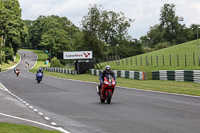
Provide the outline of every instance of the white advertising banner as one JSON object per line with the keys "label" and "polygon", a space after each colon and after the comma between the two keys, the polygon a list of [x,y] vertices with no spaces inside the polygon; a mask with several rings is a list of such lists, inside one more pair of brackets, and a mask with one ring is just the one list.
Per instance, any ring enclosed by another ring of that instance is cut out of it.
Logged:
{"label": "white advertising banner", "polygon": [[76,51],[74,52],[63,52],[63,59],[92,59],[93,58],[93,54],[92,51]]}

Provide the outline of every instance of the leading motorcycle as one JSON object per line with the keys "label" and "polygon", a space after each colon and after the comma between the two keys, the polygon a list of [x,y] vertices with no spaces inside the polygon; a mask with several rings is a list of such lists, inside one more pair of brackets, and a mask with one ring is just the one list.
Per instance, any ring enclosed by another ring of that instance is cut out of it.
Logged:
{"label": "leading motorcycle", "polygon": [[106,100],[109,105],[111,102],[112,96],[114,92],[116,83],[114,79],[111,75],[107,75],[104,77],[104,81],[101,87],[100,92],[100,102],[103,103],[104,103]]}
{"label": "leading motorcycle", "polygon": [[36,77],[37,83],[40,83],[42,80],[43,75],[40,71],[38,74],[37,72],[37,79]]}

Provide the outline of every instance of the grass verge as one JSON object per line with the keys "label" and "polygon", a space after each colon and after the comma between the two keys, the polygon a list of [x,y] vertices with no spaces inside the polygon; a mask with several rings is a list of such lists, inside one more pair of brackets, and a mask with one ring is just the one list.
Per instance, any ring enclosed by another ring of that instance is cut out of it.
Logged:
{"label": "grass verge", "polygon": [[[113,61],[108,63],[112,68],[114,70],[125,70],[142,71],[149,72],[161,70],[199,70],[200,66],[198,66],[198,53],[197,40],[193,40],[188,42],[177,45],[162,49],[154,51],[148,53],[148,58],[149,66],[146,66],[147,58],[147,53],[123,59],[123,60],[124,61],[120,60],[120,65],[117,65],[117,63]],[[102,68],[104,68],[103,66],[107,65],[107,62],[102,62],[104,63],[101,63]]]}
{"label": "grass verge", "polygon": [[62,133],[58,131],[54,131],[46,130],[30,126],[22,125],[12,124],[4,123],[0,123],[0,132],[3,133]]}
{"label": "grass verge", "polygon": [[[200,96],[200,84],[191,82],[186,82],[168,81],[150,80],[140,81],[142,80],[134,80],[121,78],[117,78],[117,85],[120,86],[126,87],[133,88],[148,90],[159,91],[164,92],[175,93],[191,95]],[[46,72],[45,70],[44,75],[49,76],[57,77],[61,78],[78,80],[85,81],[94,82],[99,83],[98,78],[99,80],[98,76],[94,76],[89,74],[77,75],[65,74],[53,72]],[[32,51],[39,55],[38,56],[39,61],[38,61],[36,66],[31,70],[29,71],[35,73],[37,69],[38,68],[39,68],[41,64],[43,67],[44,62],[43,64],[40,63],[42,62],[46,59],[43,51],[38,51],[36,50]]]}
{"label": "grass verge", "polygon": [[[200,96],[200,84],[191,82],[186,82],[168,81],[150,80],[135,80],[129,79],[117,78],[117,85],[120,86],[124,87],[141,89],[146,90],[150,90],[164,92],[174,93],[191,95]],[[94,82],[99,83],[98,78],[99,80],[98,76],[88,75],[90,74],[76,75],[65,74],[53,72],[46,72],[46,70],[44,74],[47,76],[59,77],[60,78],[71,79],[85,81]]]}
{"label": "grass verge", "polygon": [[16,61],[14,62],[9,60],[8,63],[3,63],[1,66],[0,64],[0,68],[2,69],[3,72],[5,70],[3,69],[9,68],[15,65],[19,62],[20,58],[20,56],[17,52],[16,57]]}

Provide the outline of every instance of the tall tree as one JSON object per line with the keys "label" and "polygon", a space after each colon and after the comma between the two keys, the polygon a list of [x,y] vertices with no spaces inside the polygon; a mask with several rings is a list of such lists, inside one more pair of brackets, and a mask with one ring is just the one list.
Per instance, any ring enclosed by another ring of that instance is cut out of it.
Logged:
{"label": "tall tree", "polygon": [[[0,32],[1,44],[1,49],[3,49],[2,47],[6,47],[10,48],[12,50],[12,48],[14,52],[16,55],[16,53],[24,39],[27,33],[23,22],[21,19],[21,9],[18,0],[0,0]],[[9,51],[8,50],[7,48],[4,49],[5,50]],[[13,53],[12,51],[10,52]]]}
{"label": "tall tree", "polygon": [[164,29],[163,31],[159,25],[154,25],[156,26],[150,27],[150,30],[147,34],[147,36],[148,36],[150,40],[149,39],[149,42],[147,38],[145,38],[145,43],[149,43],[150,47],[152,48],[157,44],[161,42],[164,42],[165,41],[164,36],[164,32],[165,34]]}
{"label": "tall tree", "polygon": [[[82,28],[84,35],[85,45],[87,45],[88,46],[84,46],[89,49],[98,52],[95,54],[99,56],[96,57],[102,57],[103,53],[103,49],[105,50],[107,46],[104,44],[110,44],[109,48],[110,47],[115,47],[115,46],[128,38],[128,36],[127,32],[130,25],[133,21],[133,19],[130,19],[126,17],[125,16],[122,12],[118,13],[111,11],[102,10],[102,6],[98,6],[97,4],[93,5],[90,5],[88,14],[82,18]],[[106,43],[101,43],[104,42]],[[112,52],[114,51],[109,51]]]}
{"label": "tall tree", "polygon": [[163,31],[164,29],[164,38],[167,42],[171,42],[171,44],[175,44],[180,42],[182,37],[183,37],[182,30],[185,26],[186,25],[181,25],[181,23],[179,22],[183,21],[183,18],[181,17],[176,16],[175,11],[175,4],[165,4],[163,5],[165,6],[161,7],[160,22],[160,26]]}
{"label": "tall tree", "polygon": [[70,41],[67,34],[64,30],[57,28],[53,28],[55,29],[50,29],[49,31],[42,35],[42,37],[41,44],[39,45],[43,45],[44,48],[49,50],[50,51],[51,51],[52,56],[56,56],[57,52],[70,51],[72,50],[72,48],[70,44]]}
{"label": "tall tree", "polygon": [[[192,24],[190,27],[191,33],[192,31],[191,35],[192,37],[190,38],[194,39],[192,40],[197,39],[197,28],[200,27],[200,25],[196,24]],[[199,33],[200,35],[200,31],[198,31]]]}

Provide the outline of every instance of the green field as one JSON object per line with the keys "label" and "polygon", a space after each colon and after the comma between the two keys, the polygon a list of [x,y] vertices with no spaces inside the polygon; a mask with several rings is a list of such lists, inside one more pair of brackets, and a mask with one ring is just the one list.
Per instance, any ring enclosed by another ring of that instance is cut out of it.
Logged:
{"label": "green field", "polygon": [[4,123],[0,123],[0,133],[62,133],[58,131],[52,131],[41,129],[34,127],[23,125],[12,124]]}
{"label": "green field", "polygon": [[[115,70],[127,70],[144,71],[149,72],[161,70],[199,70],[200,68],[200,66],[198,66],[198,51],[197,40],[193,40],[195,41],[192,41],[177,45],[166,48],[148,53],[148,58],[149,66],[146,66],[146,59],[147,53],[140,55],[136,55],[138,56],[131,57],[121,60],[120,61],[120,65],[117,65],[116,61],[109,62],[108,64],[111,65],[112,69]],[[100,64],[103,66],[107,65],[107,62],[105,62]],[[170,55],[171,57],[171,66],[170,63]],[[163,63],[163,56],[164,58],[164,66]],[[177,54],[178,56],[178,62],[177,61]],[[131,58],[132,60],[132,66],[131,63]],[[178,64],[176,64],[179,63],[179,67]],[[186,60],[185,58],[186,55]],[[136,64],[137,61],[137,66]],[[194,53],[194,57],[193,55]],[[157,59],[158,56],[158,60]]]}

